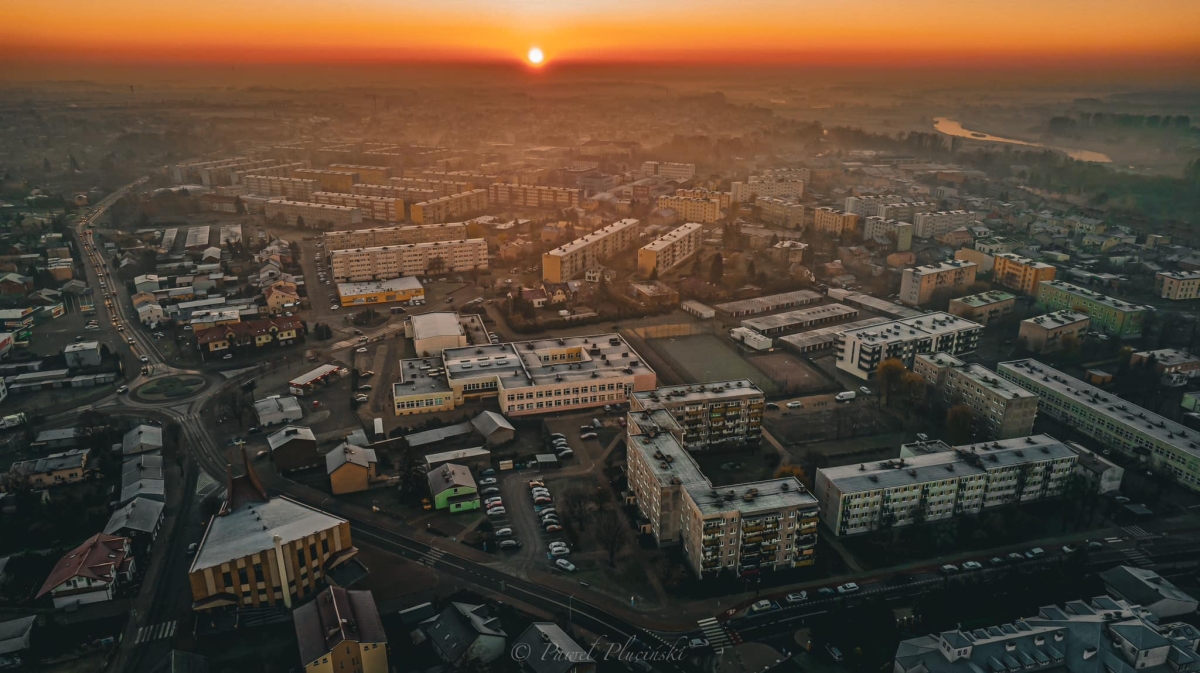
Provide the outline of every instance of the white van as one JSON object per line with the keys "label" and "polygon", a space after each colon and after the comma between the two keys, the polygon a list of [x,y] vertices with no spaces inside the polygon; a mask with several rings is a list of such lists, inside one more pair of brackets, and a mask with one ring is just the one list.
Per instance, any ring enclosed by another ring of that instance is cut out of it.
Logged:
{"label": "white van", "polygon": [[835,400],[839,402],[847,402],[852,400],[856,398],[857,393],[854,391],[846,391],[840,393],[836,395]]}

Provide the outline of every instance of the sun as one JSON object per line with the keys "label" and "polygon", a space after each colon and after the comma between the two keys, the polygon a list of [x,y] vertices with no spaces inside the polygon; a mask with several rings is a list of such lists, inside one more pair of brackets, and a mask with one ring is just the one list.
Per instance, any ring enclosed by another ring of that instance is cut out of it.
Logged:
{"label": "sun", "polygon": [[541,49],[537,47],[532,47],[528,52],[527,57],[528,61],[533,65],[537,66],[543,63],[545,56]]}

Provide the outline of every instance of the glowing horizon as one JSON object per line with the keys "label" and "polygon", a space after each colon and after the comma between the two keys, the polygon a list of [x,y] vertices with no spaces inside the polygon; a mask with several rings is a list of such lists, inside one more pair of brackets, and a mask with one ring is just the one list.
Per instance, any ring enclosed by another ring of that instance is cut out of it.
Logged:
{"label": "glowing horizon", "polygon": [[1011,0],[998,9],[996,3],[952,3],[945,0],[844,0],[838,4],[811,0],[659,0],[655,2],[519,0],[502,5],[481,0],[448,0],[435,6],[403,0],[358,0],[350,3],[327,0],[261,0],[255,3],[211,0],[202,13],[148,0],[46,0],[37,4],[6,3],[0,7],[0,60],[54,62],[81,60],[121,63],[462,62],[529,63],[529,50],[535,45],[549,56],[545,64],[667,62],[730,64],[778,63],[899,66],[915,63],[982,66],[1075,63],[1200,65],[1200,4],[1189,0],[1090,0]]}

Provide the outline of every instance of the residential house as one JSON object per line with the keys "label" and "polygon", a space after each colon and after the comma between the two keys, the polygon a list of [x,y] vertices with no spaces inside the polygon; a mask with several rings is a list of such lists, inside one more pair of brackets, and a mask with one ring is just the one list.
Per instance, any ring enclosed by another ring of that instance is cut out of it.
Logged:
{"label": "residential house", "polygon": [[[270,457],[280,471],[284,472],[312,467],[320,464],[321,458],[317,450],[317,441],[311,428],[289,425],[268,436]],[[277,404],[280,398],[271,397],[261,401],[265,408]],[[282,398],[294,401],[296,398]],[[273,408],[269,413],[276,413]]]}
{"label": "residential house", "polygon": [[131,580],[135,567],[129,539],[98,533],[68,553],[58,561],[37,594],[38,599],[50,596],[56,609],[112,600],[120,583]]}
{"label": "residential house", "polygon": [[387,658],[387,638],[370,591],[354,591],[334,586],[325,589],[312,601],[298,607],[293,614],[294,627],[305,673],[390,673]]}
{"label": "residential house", "polygon": [[379,480],[376,452],[372,449],[365,448],[348,443],[344,443],[325,455],[326,468],[331,484],[332,494],[337,495],[367,490],[370,484]]}
{"label": "residential house", "polygon": [[[14,462],[10,467],[6,481],[14,487],[26,486],[35,490],[82,482],[93,472],[88,465],[91,453],[90,449],[73,449],[65,452],[52,454],[42,458]],[[8,490],[4,483],[0,483],[0,491]]]}
{"label": "residential house", "polygon": [[429,472],[427,476],[431,495],[435,509],[449,509],[451,513],[478,509],[480,504],[476,482],[467,467],[447,462],[437,469]]}
{"label": "residential house", "polygon": [[453,602],[436,616],[421,623],[419,630],[414,635],[414,640],[420,641],[427,640],[438,658],[447,664],[456,667],[471,662],[487,664],[500,658],[506,651],[506,634],[501,627],[499,620],[491,614],[490,606]]}
{"label": "residential house", "polygon": [[580,645],[559,626],[551,622],[534,622],[517,638],[512,651],[522,651],[530,653],[520,663],[522,669],[530,673],[593,673],[596,669],[596,662],[591,655],[591,650]]}
{"label": "residential house", "polygon": [[129,456],[160,451],[163,447],[163,438],[161,426],[140,424],[125,434],[122,440],[121,451],[124,456]]}

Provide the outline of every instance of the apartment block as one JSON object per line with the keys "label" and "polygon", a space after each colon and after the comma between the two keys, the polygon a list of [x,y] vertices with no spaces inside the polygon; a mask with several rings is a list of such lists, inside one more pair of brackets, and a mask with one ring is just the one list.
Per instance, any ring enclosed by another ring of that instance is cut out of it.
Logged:
{"label": "apartment block", "polygon": [[956,298],[950,301],[948,313],[971,320],[985,326],[993,320],[1012,313],[1015,307],[1016,295],[1000,291],[990,291],[983,293]]}
{"label": "apartment block", "polygon": [[331,274],[335,282],[357,282],[373,280],[386,280],[403,276],[407,276],[469,271],[488,267],[488,255],[487,244],[484,239],[467,239],[455,241],[444,241],[329,251]]}
{"label": "apartment block", "polygon": [[654,390],[634,393],[630,401],[632,411],[648,411],[663,409],[670,413],[680,428],[678,439],[686,450],[695,451],[759,443],[761,439],[762,414],[765,403],[764,393],[750,380],[743,379],[697,384],[660,387]]}
{"label": "apartment block", "polygon": [[311,164],[307,161],[280,163],[252,169],[239,170],[233,173],[233,185],[244,185],[244,178],[249,175],[281,177],[289,177],[292,170],[299,168],[309,168]]}
{"label": "apartment block", "polygon": [[1011,253],[1016,249],[1022,246],[1022,243],[1013,239],[1002,237],[992,237],[977,239],[974,244],[974,249],[989,255],[995,255],[1003,253]]}
{"label": "apartment block", "polygon": [[693,255],[701,249],[703,237],[703,225],[696,223],[687,223],[639,249],[638,254],[638,269],[641,274],[648,276],[655,268],[660,275],[675,267]]}
{"label": "apartment block", "polygon": [[1155,470],[1172,472],[1179,484],[1200,492],[1200,432],[1185,427],[1034,360],[1028,359],[1002,363],[998,367],[999,376],[1039,395],[1039,413],[1072,426],[1074,430],[1132,458],[1148,461]]}
{"label": "apartment block", "polygon": [[1054,280],[1056,275],[1056,267],[1008,252],[1002,252],[994,255],[993,278],[998,284],[1026,295],[1033,295],[1037,294],[1039,283]]}
{"label": "apartment block", "polygon": [[467,227],[465,222],[424,225],[413,225],[378,228],[329,231],[324,233],[322,239],[326,251],[399,245],[440,241],[453,241],[466,239]]}
{"label": "apartment block", "polygon": [[432,190],[438,198],[472,190],[470,183],[459,181],[450,181],[413,177],[392,177],[387,180],[386,184],[405,189],[411,189]]}
{"label": "apartment block", "polygon": [[916,355],[913,371],[918,372],[931,383],[944,406],[964,405],[971,409],[975,416],[976,437],[991,439],[1006,439],[1031,435],[1038,404],[1037,396],[1007,381],[998,378],[996,373],[979,364],[967,364],[946,353]]}
{"label": "apartment block", "polygon": [[814,231],[829,235],[835,238],[841,238],[851,235],[857,230],[859,218],[856,214],[835,210],[829,207],[819,207],[814,209],[813,222]]}
{"label": "apartment block", "polygon": [[805,182],[799,179],[781,176],[751,176],[748,182],[732,182],[731,187],[731,194],[732,200],[742,203],[748,203],[762,197],[779,198],[804,198]]}
{"label": "apartment block", "polygon": [[1155,274],[1155,294],[1164,299],[1175,300],[1184,300],[1200,298],[1200,271],[1162,271]]}
{"label": "apartment block", "polygon": [[904,269],[899,297],[900,301],[909,306],[921,306],[931,301],[936,293],[945,292],[952,292],[957,289],[966,287],[975,282],[977,265],[971,262],[950,261]]}
{"label": "apartment block", "polygon": [[309,168],[300,168],[292,171],[291,177],[316,180],[320,186],[320,191],[331,192],[351,193],[352,185],[360,181],[357,173],[346,171],[340,171]]}
{"label": "apartment block", "polygon": [[486,209],[489,203],[487,190],[480,189],[467,191],[427,201],[412,204],[410,208],[410,220],[417,224],[432,224],[460,220]]}
{"label": "apartment block", "polygon": [[896,194],[888,194],[884,195],[853,196],[845,198],[844,212],[855,214],[862,218],[870,217],[879,215],[878,209],[883,205],[900,204],[906,200],[904,196]]}
{"label": "apartment block", "polygon": [[626,403],[634,392],[656,388],[656,375],[618,334],[604,334],[589,336],[445,348],[437,356],[401,361],[401,380],[392,386],[396,416],[453,409],[470,400],[497,398],[501,412],[508,416],[531,415],[586,409]]}
{"label": "apartment block", "polygon": [[172,180],[175,184],[202,184],[202,170],[245,163],[251,161],[246,157],[232,157],[227,159],[186,162],[171,166]]}
{"label": "apartment block", "polygon": [[658,198],[656,205],[657,209],[673,209],[684,221],[712,224],[721,218],[722,214],[718,199],[701,199],[665,195]]}
{"label": "apartment block", "polygon": [[804,229],[805,208],[803,204],[788,199],[769,197],[761,197],[756,200],[755,205],[759,210],[760,219],[767,223],[792,229]]}
{"label": "apartment block", "polygon": [[627,416],[627,449],[630,488],[651,532],[661,546],[682,545],[686,564],[697,578],[710,578],[724,573],[735,576],[757,573],[764,569],[780,569],[814,565],[818,519],[816,499],[793,477],[714,487],[678,439],[679,425],[666,409],[631,411]]}
{"label": "apartment block", "polygon": [[597,266],[599,262],[639,242],[640,222],[636,219],[624,219],[588,234],[571,242],[543,254],[543,280],[549,282],[564,282],[583,274],[587,269]]}
{"label": "apartment block", "polygon": [[392,168],[385,166],[377,166],[333,163],[326,166],[330,170],[353,173],[358,174],[358,181],[371,184],[385,184],[392,176]]}
{"label": "apartment block", "polygon": [[1092,322],[1088,315],[1065,309],[1022,320],[1019,327],[1018,342],[1026,349],[1042,354],[1058,351],[1062,348],[1063,340],[1069,336],[1082,341]]}
{"label": "apartment block", "polygon": [[363,218],[385,222],[396,222],[403,218],[404,212],[403,202],[393,198],[359,195],[331,192],[314,192],[311,198],[313,202],[320,204],[334,205],[357,208],[362,212]]}
{"label": "apartment block", "polygon": [[[467,171],[447,171],[423,170],[411,176],[448,181],[466,182],[473,189],[487,189],[490,184],[501,182],[502,178],[498,175],[475,173]],[[409,171],[405,170],[405,175],[409,176]]]}
{"label": "apartment block", "polygon": [[915,356],[924,353],[945,353],[960,356],[973,352],[977,348],[982,326],[972,321],[945,313],[935,312],[846,331],[838,335],[836,367],[864,380],[871,380],[883,360],[895,358],[912,368]]}
{"label": "apartment block", "polygon": [[519,208],[545,208],[560,209],[580,206],[580,190],[575,188],[554,187],[500,183],[495,183],[488,186],[489,202],[495,206],[509,206]]}
{"label": "apartment block", "polygon": [[250,194],[263,196],[280,197],[295,201],[309,201],[313,193],[320,191],[318,180],[270,176],[254,174],[242,177],[243,184]]}
{"label": "apartment block", "polygon": [[1137,337],[1142,333],[1146,310],[1145,306],[1128,303],[1076,285],[1059,280],[1041,282],[1038,286],[1037,302],[1052,311],[1067,309],[1087,314],[1091,320],[1092,330],[1123,338]]}
{"label": "apartment block", "polygon": [[362,212],[359,208],[334,205],[294,201],[283,199],[271,199],[264,204],[264,212],[267,219],[282,218],[288,226],[329,229],[337,227],[351,227],[362,223]]}
{"label": "apartment block", "polygon": [[405,187],[388,184],[380,185],[359,183],[353,186],[352,193],[357,195],[374,196],[397,199],[405,204],[404,218],[408,217],[411,204],[430,201],[442,196],[435,190],[410,187]]}
{"label": "apartment block", "polygon": [[692,179],[695,175],[695,164],[685,163],[646,161],[641,165],[641,171],[643,175],[661,177],[667,179],[684,182]]}
{"label": "apartment block", "polygon": [[914,227],[911,223],[892,219],[886,219],[880,216],[867,216],[863,222],[862,240],[867,241],[879,237],[888,238],[896,242],[896,251],[911,251]]}
{"label": "apartment block", "polygon": [[715,199],[719,201],[719,205],[722,210],[727,210],[731,205],[733,199],[730,192],[716,191],[706,189],[697,188],[693,189],[676,189],[675,196],[686,198],[709,200]]}
{"label": "apartment block", "polygon": [[1043,435],[951,447],[940,441],[920,442],[903,446],[900,458],[817,470],[815,489],[821,520],[839,537],[890,529],[922,521],[931,522],[949,519],[962,514],[978,514],[987,508],[1045,500],[1062,495],[1078,457],[1069,447],[1051,436]]}
{"label": "apartment block", "polygon": [[913,221],[915,228],[914,233],[918,238],[925,239],[940,237],[949,232],[960,227],[971,226],[980,220],[980,213],[961,211],[945,211],[921,213],[914,214]]}
{"label": "apartment block", "polygon": [[892,219],[904,222],[911,223],[918,213],[937,212],[937,204],[932,202],[908,202],[906,203],[900,203],[880,204],[876,209],[876,215],[885,219]]}

